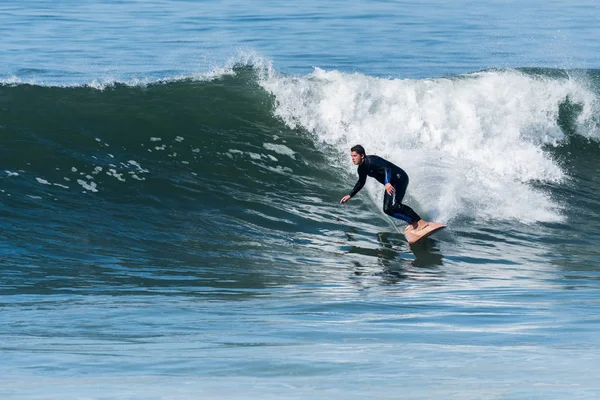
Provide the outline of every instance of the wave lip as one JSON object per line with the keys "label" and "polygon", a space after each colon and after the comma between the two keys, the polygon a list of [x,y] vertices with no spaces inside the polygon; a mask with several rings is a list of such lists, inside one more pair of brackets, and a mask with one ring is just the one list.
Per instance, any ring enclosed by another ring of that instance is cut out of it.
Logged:
{"label": "wave lip", "polygon": [[251,68],[255,75],[265,76],[274,74],[273,61],[261,55],[255,51],[243,48],[239,48],[226,60],[222,64],[208,63],[203,69],[194,72],[182,73],[163,71],[158,71],[151,74],[137,74],[133,73],[123,74],[116,72],[107,72],[91,79],[81,80],[85,75],[74,73],[23,68],[15,73],[11,73],[0,77],[0,86],[10,86],[25,85],[47,87],[69,88],[78,87],[87,87],[99,90],[103,90],[117,86],[144,87],[151,85],[166,84],[185,81],[206,82],[214,81],[229,76],[235,76],[241,70]]}

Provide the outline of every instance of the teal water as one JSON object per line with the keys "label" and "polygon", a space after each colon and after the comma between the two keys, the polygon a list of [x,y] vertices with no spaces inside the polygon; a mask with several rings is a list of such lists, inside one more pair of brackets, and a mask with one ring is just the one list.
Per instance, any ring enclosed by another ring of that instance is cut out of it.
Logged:
{"label": "teal water", "polygon": [[[4,2],[0,7],[0,57],[0,233],[0,396],[7,399],[384,398],[437,399],[596,399],[600,393],[594,372],[600,362],[598,349],[600,256],[600,157],[598,47],[596,43],[598,4],[521,3],[367,2],[288,5],[274,0],[259,3],[170,1],[134,2]],[[353,187],[357,175],[347,153],[356,142],[403,167],[412,178],[405,201],[428,219],[446,222],[449,228],[410,248],[396,223],[381,213],[382,188],[372,181],[344,207],[338,201]]]}

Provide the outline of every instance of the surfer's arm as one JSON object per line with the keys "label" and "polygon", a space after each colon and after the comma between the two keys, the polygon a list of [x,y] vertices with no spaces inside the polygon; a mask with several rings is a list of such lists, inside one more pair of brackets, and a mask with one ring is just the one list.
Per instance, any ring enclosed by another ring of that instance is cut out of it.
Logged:
{"label": "surfer's arm", "polygon": [[366,172],[365,174],[359,174],[359,180],[358,180],[350,194],[343,197],[340,201],[341,205],[347,202],[352,197],[358,193],[363,187],[365,184],[367,176]]}
{"label": "surfer's arm", "polygon": [[366,182],[367,176],[367,174],[361,174],[360,176],[359,174],[359,179],[357,182],[349,195],[351,197],[355,196],[364,186]]}

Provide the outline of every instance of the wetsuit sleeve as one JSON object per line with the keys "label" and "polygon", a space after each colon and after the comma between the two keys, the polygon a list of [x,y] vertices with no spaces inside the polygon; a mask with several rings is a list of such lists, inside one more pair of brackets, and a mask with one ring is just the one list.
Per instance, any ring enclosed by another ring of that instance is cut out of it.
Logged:
{"label": "wetsuit sleeve", "polygon": [[359,178],[353,189],[350,194],[350,197],[353,197],[355,195],[362,189],[366,182],[367,176],[367,172],[365,171],[360,171],[359,169]]}
{"label": "wetsuit sleeve", "polygon": [[391,179],[391,169],[389,166],[385,166],[387,167],[384,167],[385,177],[384,184],[386,184],[390,183]]}

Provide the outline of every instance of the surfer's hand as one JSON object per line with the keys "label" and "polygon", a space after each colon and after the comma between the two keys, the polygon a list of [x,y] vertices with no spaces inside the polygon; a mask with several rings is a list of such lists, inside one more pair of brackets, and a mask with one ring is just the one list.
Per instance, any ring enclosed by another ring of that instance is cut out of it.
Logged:
{"label": "surfer's hand", "polygon": [[393,195],[395,191],[395,188],[389,183],[388,182],[385,186],[385,188],[386,192],[390,195]]}
{"label": "surfer's hand", "polygon": [[347,202],[351,197],[350,195],[348,195],[344,196],[340,201],[340,204],[343,204]]}

